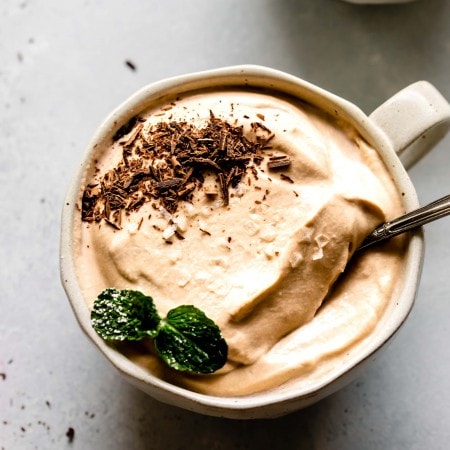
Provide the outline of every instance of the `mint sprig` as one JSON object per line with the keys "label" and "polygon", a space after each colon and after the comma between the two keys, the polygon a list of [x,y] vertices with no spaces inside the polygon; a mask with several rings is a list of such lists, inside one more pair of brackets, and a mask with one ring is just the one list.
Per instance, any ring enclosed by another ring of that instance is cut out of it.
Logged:
{"label": "mint sprig", "polygon": [[224,365],[227,357],[227,345],[220,332],[218,326],[199,309],[191,305],[183,305],[169,311],[167,317],[159,328],[159,334],[154,338],[155,347],[161,357],[169,366],[181,371],[190,371],[200,373],[211,373]]}
{"label": "mint sprig", "polygon": [[127,340],[140,340],[147,337],[154,337],[161,319],[154,305],[152,298],[138,291],[130,290],[119,290],[112,288],[107,288],[95,300],[93,309],[91,313],[91,322],[95,330],[103,339],[120,341]]}
{"label": "mint sprig", "polygon": [[165,319],[161,319],[151,297],[134,290],[120,290],[112,288],[107,288],[96,298],[91,315],[91,322],[96,332],[104,339],[109,341],[140,340],[146,338],[153,338],[157,353],[166,364],[179,371],[186,371],[205,374],[214,372],[223,366],[226,362],[228,349],[226,342],[222,336],[219,327],[199,309],[191,305],[183,305],[170,310]]}

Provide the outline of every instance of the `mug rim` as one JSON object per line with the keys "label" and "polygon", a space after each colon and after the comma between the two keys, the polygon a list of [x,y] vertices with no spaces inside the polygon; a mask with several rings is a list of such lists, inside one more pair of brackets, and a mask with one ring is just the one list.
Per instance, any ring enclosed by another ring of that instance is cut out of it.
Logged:
{"label": "mug rim", "polygon": [[412,233],[408,245],[404,279],[414,282],[405,282],[403,290],[398,296],[398,302],[401,306],[396,315],[397,319],[376,338],[376,344],[337,371],[305,389],[298,388],[279,392],[270,390],[250,395],[230,397],[222,397],[199,393],[175,385],[145,371],[101,339],[94,331],[90,323],[90,315],[77,280],[74,258],[73,235],[73,225],[81,185],[91,157],[100,143],[112,136],[122,124],[127,122],[152,102],[177,92],[181,93],[212,86],[220,80],[221,88],[234,85],[264,88],[268,88],[292,95],[330,112],[330,106],[336,115],[342,115],[353,124],[362,135],[373,145],[384,161],[398,189],[404,193],[403,199],[405,208],[409,210],[419,207],[415,189],[404,168],[383,132],[354,104],[309,82],[275,69],[254,65],[238,65],[181,75],[147,84],[123,101],[104,119],[96,130],[82,157],[81,163],[70,184],[63,204],[60,244],[60,274],[62,283],[76,318],[82,330],[110,362],[117,369],[131,382],[158,400],[203,414],[234,418],[273,417],[287,413],[308,405],[330,394],[349,382],[352,378],[345,382],[344,378],[361,367],[394,336],[408,316],[413,306],[421,271],[424,249],[423,233],[419,230]]}

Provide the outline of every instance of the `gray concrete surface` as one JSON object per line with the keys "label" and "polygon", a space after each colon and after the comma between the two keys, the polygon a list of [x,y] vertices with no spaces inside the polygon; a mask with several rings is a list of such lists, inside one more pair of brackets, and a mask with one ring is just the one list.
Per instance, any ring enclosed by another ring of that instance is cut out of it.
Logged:
{"label": "gray concrete surface", "polygon": [[[450,241],[448,218],[426,226],[427,247],[421,286],[413,313],[392,344],[367,373],[340,392],[305,410],[275,420],[243,422],[201,416],[158,403],[123,381],[81,333],[60,285],[58,262],[60,211],[69,180],[96,126],[113,107],[145,84],[172,75],[233,64],[255,63],[281,69],[306,79],[357,103],[367,113],[405,85],[423,78],[431,82],[450,100],[450,1],[428,0],[393,6],[358,6],[335,0],[147,0],[69,0],[2,0],[0,4],[0,184],[1,194],[0,269],[0,449],[192,449],[381,449],[386,450],[447,449],[450,441]],[[450,135],[410,172],[422,203],[450,193]],[[126,60],[135,64],[135,71],[126,65]],[[73,427],[73,440],[66,433]]]}

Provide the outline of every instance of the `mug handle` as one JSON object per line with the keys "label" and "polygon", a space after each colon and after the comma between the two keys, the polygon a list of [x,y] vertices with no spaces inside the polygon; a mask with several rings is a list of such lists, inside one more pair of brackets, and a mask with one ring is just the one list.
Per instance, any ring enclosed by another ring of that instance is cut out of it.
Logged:
{"label": "mug handle", "polygon": [[450,128],[450,105],[435,87],[427,81],[419,81],[406,87],[390,98],[371,113],[369,117],[384,133],[406,169],[410,168],[430,150],[438,141],[442,139]]}

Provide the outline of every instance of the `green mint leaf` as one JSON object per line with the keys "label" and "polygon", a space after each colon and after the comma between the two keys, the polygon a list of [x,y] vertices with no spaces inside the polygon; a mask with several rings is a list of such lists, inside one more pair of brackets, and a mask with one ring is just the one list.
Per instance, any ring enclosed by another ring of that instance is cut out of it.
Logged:
{"label": "green mint leaf", "polygon": [[115,340],[119,341],[128,340],[140,340],[147,337],[154,337],[157,333],[157,329],[161,319],[154,305],[152,298],[134,290],[119,290],[112,288],[104,290],[95,300],[93,309],[91,313],[91,319],[92,325],[96,332],[105,340]]}
{"label": "green mint leaf", "polygon": [[179,371],[186,371],[205,374],[214,372],[223,366],[227,359],[228,348],[226,342],[222,336],[219,327],[199,309],[190,305],[183,305],[169,311],[166,319],[161,322],[158,335],[154,338],[155,347],[161,358],[171,367]]}

